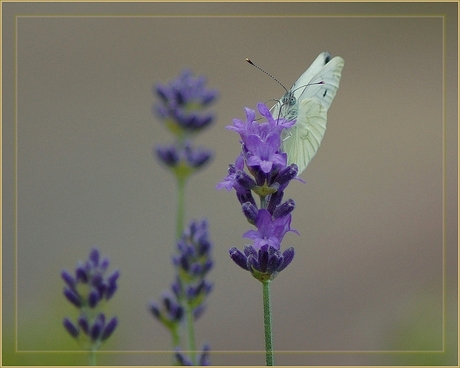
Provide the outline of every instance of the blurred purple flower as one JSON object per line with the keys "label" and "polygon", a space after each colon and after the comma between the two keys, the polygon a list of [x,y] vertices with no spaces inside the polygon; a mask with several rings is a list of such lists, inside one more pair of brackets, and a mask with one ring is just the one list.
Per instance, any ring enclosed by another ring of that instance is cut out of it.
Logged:
{"label": "blurred purple flower", "polygon": [[78,338],[81,331],[85,335],[93,342],[103,342],[112,334],[118,323],[117,317],[114,317],[106,324],[106,318],[104,313],[95,311],[99,307],[101,301],[111,299],[117,289],[117,283],[120,273],[116,270],[106,276],[107,270],[109,266],[109,260],[105,258],[101,260],[98,248],[93,248],[90,253],[87,261],[83,263],[79,262],[74,272],[75,276],[64,270],[60,273],[66,285],[63,292],[68,301],[80,310],[80,314],[76,325],[67,317],[63,319],[63,325],[72,337]]}
{"label": "blurred purple flower", "polygon": [[170,130],[175,134],[180,135],[184,133],[194,133],[203,130],[212,123],[214,118],[213,114],[207,113],[202,113],[203,109],[210,105],[217,98],[218,94],[216,90],[210,90],[206,88],[206,80],[204,76],[194,77],[192,72],[188,69],[184,69],[179,77],[166,84],[158,84],[153,89],[153,94],[159,97],[159,102],[154,105],[153,111],[161,118],[168,122]]}

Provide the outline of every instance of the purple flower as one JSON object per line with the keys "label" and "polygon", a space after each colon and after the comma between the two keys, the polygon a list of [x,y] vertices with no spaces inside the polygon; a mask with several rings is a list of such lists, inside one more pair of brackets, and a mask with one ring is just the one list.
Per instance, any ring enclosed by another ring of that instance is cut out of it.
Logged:
{"label": "purple flower", "polygon": [[153,94],[159,96],[159,102],[154,105],[153,111],[161,118],[165,120],[169,129],[175,134],[179,136],[197,132],[203,130],[211,124],[214,118],[212,114],[200,112],[214,101],[217,97],[218,93],[214,90],[208,90],[206,87],[206,80],[204,76],[194,77],[190,70],[184,69],[178,78],[171,81],[167,84],[159,84],[153,88]]}
{"label": "purple flower", "polygon": [[249,271],[255,278],[262,282],[269,280],[273,280],[276,276],[290,264],[294,256],[295,252],[293,247],[288,248],[281,254],[280,250],[276,249],[269,245],[265,245],[257,250],[250,245],[246,245],[243,253],[235,247],[231,248],[229,252],[232,259],[236,264],[245,270]]}
{"label": "purple flower", "polygon": [[[299,168],[294,164],[287,166],[287,154],[281,151],[281,137],[283,129],[288,128],[296,122],[283,119],[274,119],[269,110],[263,103],[257,105],[260,114],[264,117],[265,121],[258,121],[254,110],[246,108],[246,122],[234,118],[233,125],[226,128],[235,131],[241,136],[241,152],[234,164],[230,164],[228,168],[228,174],[216,187],[220,189],[235,189],[238,200],[242,207],[242,211],[249,223],[257,228],[246,232],[242,236],[253,240],[253,244],[245,246],[244,253],[234,247],[230,251],[230,255],[234,262],[261,281],[272,279],[292,261],[294,254],[294,249],[290,248],[281,254],[281,244],[285,234],[290,231],[299,233],[290,227],[291,221],[291,214],[295,207],[295,203],[291,198],[283,202],[284,191],[292,179],[296,178]],[[254,195],[260,197],[260,208],[255,204]]]}
{"label": "purple flower", "polygon": [[243,237],[254,240],[253,249],[258,250],[267,245],[279,251],[281,242],[285,234],[289,231],[299,233],[295,230],[290,228],[291,218],[290,214],[286,216],[273,219],[269,212],[265,209],[259,209],[255,224],[258,230],[250,230],[243,234]]}
{"label": "purple flower", "polygon": [[184,315],[184,311],[183,307],[179,304],[175,296],[168,292],[164,292],[161,297],[162,301],[162,306],[160,307],[155,301],[151,301],[149,305],[149,309],[153,316],[169,329],[174,329],[182,320]]}
{"label": "purple flower", "polygon": [[114,271],[108,277],[106,274],[110,261],[106,258],[101,259],[99,249],[93,248],[90,253],[87,261],[83,263],[79,262],[75,270],[75,276],[72,276],[68,271],[64,270],[61,272],[61,276],[66,284],[64,288],[64,296],[76,307],[80,310],[80,315],[75,326],[67,317],[63,321],[63,325],[72,337],[77,338],[82,331],[91,342],[100,342],[104,341],[112,334],[116,327],[118,322],[116,317],[112,318],[109,323],[105,323],[105,314],[97,311],[102,300],[109,300],[114,294],[117,288],[117,281],[120,274],[118,270]]}
{"label": "purple flower", "polygon": [[267,136],[266,141],[262,141],[261,137],[256,135],[249,135],[246,140],[247,158],[247,163],[248,167],[259,166],[264,173],[269,173],[275,164],[285,167],[287,162],[287,155],[279,153],[280,143],[281,141],[279,135],[272,133]]}
{"label": "purple flower", "polygon": [[205,300],[212,290],[212,284],[205,279],[213,266],[213,261],[211,257],[211,253],[213,245],[209,238],[208,222],[205,218],[200,221],[191,221],[186,229],[177,243],[177,253],[171,258],[176,271],[176,279],[171,285],[172,295],[169,291],[162,293],[162,304],[161,308],[155,301],[150,301],[149,308],[153,316],[169,329],[176,329],[183,318],[185,306],[191,309],[196,321],[202,314],[205,307]]}
{"label": "purple flower", "polygon": [[175,355],[178,365],[183,366],[190,366],[194,365],[205,366],[210,366],[209,353],[210,348],[208,344],[204,344],[201,352],[197,355],[196,360],[197,358],[197,364],[194,364],[194,363],[191,358],[181,351],[181,349],[177,347],[175,349]]}
{"label": "purple flower", "polygon": [[188,174],[204,166],[210,161],[213,155],[212,151],[201,147],[193,148],[190,142],[186,141],[184,147],[179,147],[175,144],[171,145],[161,145],[154,147],[152,151],[153,155],[158,157],[165,165],[173,169],[177,173],[186,172]]}
{"label": "purple flower", "polygon": [[213,261],[211,257],[212,244],[209,238],[208,224],[207,220],[203,219],[200,221],[192,221],[183,233],[177,244],[178,253],[172,257],[173,264],[177,271],[176,281],[172,284],[172,289],[179,301],[183,300],[192,308],[196,310],[195,317],[198,318],[201,314],[196,308],[203,309],[205,300],[212,290],[212,284],[208,282],[205,278],[213,266]]}

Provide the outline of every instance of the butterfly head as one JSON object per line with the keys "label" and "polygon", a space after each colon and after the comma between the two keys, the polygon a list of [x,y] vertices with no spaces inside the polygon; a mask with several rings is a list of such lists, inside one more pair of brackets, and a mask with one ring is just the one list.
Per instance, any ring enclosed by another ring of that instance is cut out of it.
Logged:
{"label": "butterfly head", "polygon": [[284,106],[289,106],[287,107],[294,106],[296,103],[296,99],[292,91],[288,91],[283,97],[281,101],[281,102],[283,105]]}

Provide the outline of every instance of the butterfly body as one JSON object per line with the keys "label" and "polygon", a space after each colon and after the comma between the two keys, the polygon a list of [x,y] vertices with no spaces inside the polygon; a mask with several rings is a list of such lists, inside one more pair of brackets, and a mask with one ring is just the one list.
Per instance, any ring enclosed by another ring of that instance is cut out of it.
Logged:
{"label": "butterfly body", "polygon": [[300,77],[291,88],[272,109],[272,117],[277,118],[283,118],[290,121],[296,120],[295,124],[283,133],[282,151],[286,152],[288,157],[288,164],[297,163],[299,175],[307,166],[317,151],[325,134],[327,118],[327,112],[338,89],[342,70],[344,66],[344,60],[339,56],[332,58],[328,52],[322,52],[311,65]]}

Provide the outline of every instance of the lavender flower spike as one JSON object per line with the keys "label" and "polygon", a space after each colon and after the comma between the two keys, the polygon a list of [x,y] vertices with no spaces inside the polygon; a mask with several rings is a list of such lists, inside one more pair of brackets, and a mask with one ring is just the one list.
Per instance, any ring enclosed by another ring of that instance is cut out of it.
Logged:
{"label": "lavender flower spike", "polygon": [[205,85],[207,80],[202,76],[198,77],[194,77],[191,71],[187,69],[182,71],[179,77],[165,85],[161,84],[157,85],[153,90],[153,94],[159,96],[159,102],[154,105],[153,110],[160,118],[165,120],[167,126],[177,136],[199,132],[207,127],[213,122],[214,118],[213,114],[200,112],[214,101],[218,95],[217,91],[206,89]]}
{"label": "lavender flower spike", "polygon": [[[107,269],[110,261],[106,258],[101,259],[100,253],[97,248],[93,248],[90,253],[87,261],[83,263],[79,262],[75,270],[75,276],[73,276],[67,271],[62,271],[61,275],[66,284],[64,291],[64,295],[80,312],[75,325],[67,316],[63,321],[63,325],[72,337],[77,338],[89,346],[96,346],[109,338],[117,326],[118,320],[114,316],[107,324],[105,314],[100,310],[102,301],[110,299],[114,294],[117,288],[117,281],[121,273],[117,270],[106,276]],[[83,334],[84,338],[80,338]]]}
{"label": "lavender flower spike", "polygon": [[[257,227],[244,233],[243,237],[253,240],[253,245],[246,245],[243,252],[234,247],[230,249],[230,256],[237,265],[250,272],[254,277],[263,282],[274,279],[292,260],[294,256],[294,248],[289,248],[281,254],[281,244],[286,232],[298,232],[290,227],[292,213],[295,207],[295,203],[291,198],[283,202],[284,191],[288,185],[297,175],[298,169],[295,164],[287,165],[287,154],[281,150],[282,134],[283,130],[293,125],[295,121],[288,121],[284,118],[275,119],[264,104],[258,103],[258,110],[265,120],[258,121],[254,110],[246,108],[246,123],[238,119],[233,119],[233,125],[226,128],[237,132],[240,136],[242,144],[241,152],[233,164],[229,165],[228,176],[217,185],[218,189],[225,188],[229,190],[233,188],[242,207],[242,211],[250,224]],[[254,196],[258,196],[260,200],[260,209],[255,203]]]}

